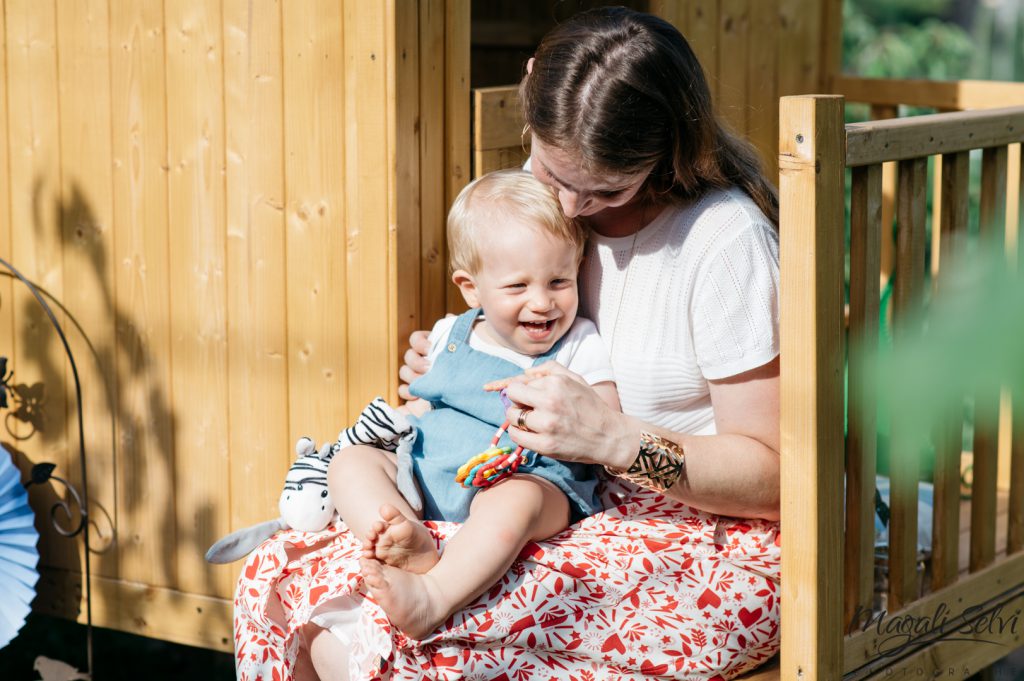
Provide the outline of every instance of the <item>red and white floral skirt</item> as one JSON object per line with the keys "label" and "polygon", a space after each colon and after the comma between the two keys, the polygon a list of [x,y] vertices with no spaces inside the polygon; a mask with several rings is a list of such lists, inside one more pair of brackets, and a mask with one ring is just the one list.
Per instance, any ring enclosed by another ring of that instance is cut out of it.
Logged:
{"label": "red and white floral skirt", "polygon": [[[349,641],[351,679],[729,679],[761,664],[779,649],[779,531],[778,524],[713,516],[625,483],[611,483],[608,493],[617,503],[546,541],[528,544],[507,574],[491,589],[424,640],[410,640],[390,624],[385,614],[364,590],[358,569],[359,543],[340,522],[319,533],[279,532],[248,556],[235,595],[235,653],[238,679],[276,681],[291,679],[299,644],[298,630],[311,620],[324,623]],[[440,546],[458,529],[458,524],[428,523]]]}

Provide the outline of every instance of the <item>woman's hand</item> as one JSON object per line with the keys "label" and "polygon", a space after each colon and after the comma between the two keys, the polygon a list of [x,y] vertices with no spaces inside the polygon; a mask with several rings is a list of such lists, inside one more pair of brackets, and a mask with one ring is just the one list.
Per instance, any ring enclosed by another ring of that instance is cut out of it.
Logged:
{"label": "woman's hand", "polygon": [[405,353],[403,358],[405,363],[399,370],[400,384],[398,388],[399,395],[403,400],[412,401],[419,399],[409,393],[409,384],[423,375],[431,367],[426,358],[430,349],[429,332],[419,329],[411,334],[409,340],[410,347]]}
{"label": "woman's hand", "polygon": [[[506,396],[516,404],[505,411],[511,425],[508,432],[513,441],[527,449],[562,460],[627,468],[635,457],[640,430],[639,423],[617,411],[617,402],[612,384],[587,385],[582,378],[554,362],[527,370],[524,381],[513,381],[506,387]],[[524,429],[516,425],[525,408]]]}

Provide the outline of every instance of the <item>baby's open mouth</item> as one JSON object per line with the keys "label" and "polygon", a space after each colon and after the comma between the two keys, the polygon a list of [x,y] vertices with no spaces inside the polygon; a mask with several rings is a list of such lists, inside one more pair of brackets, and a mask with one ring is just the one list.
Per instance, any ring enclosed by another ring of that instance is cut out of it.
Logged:
{"label": "baby's open mouth", "polygon": [[543,338],[549,333],[555,323],[554,319],[541,322],[530,322],[524,321],[520,323],[528,335],[534,338]]}

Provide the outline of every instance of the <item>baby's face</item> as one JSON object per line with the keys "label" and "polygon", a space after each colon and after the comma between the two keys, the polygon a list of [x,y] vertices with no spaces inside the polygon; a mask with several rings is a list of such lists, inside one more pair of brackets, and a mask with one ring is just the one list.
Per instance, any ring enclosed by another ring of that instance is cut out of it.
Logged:
{"label": "baby's face", "polygon": [[543,354],[568,331],[576,316],[578,301],[576,249],[568,242],[559,239],[541,228],[514,218],[500,218],[486,228],[480,245],[481,265],[473,280],[477,305],[483,308],[485,319],[484,332],[501,345],[527,355]]}

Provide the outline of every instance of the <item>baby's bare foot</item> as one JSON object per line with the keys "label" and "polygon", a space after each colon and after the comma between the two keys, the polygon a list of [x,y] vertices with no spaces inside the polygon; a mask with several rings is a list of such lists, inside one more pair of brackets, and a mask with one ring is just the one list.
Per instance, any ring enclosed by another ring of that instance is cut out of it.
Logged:
{"label": "baby's bare foot", "polygon": [[381,520],[373,525],[363,546],[362,554],[364,558],[378,560],[387,565],[418,574],[424,574],[438,562],[439,557],[433,538],[427,529],[417,520],[407,518],[393,506],[386,504],[380,507]]}
{"label": "baby's bare foot", "polygon": [[376,560],[365,558],[360,561],[360,571],[370,592],[394,625],[409,637],[418,640],[426,636],[442,624],[448,614],[443,604],[443,596],[433,579],[428,575],[417,574],[385,565]]}

